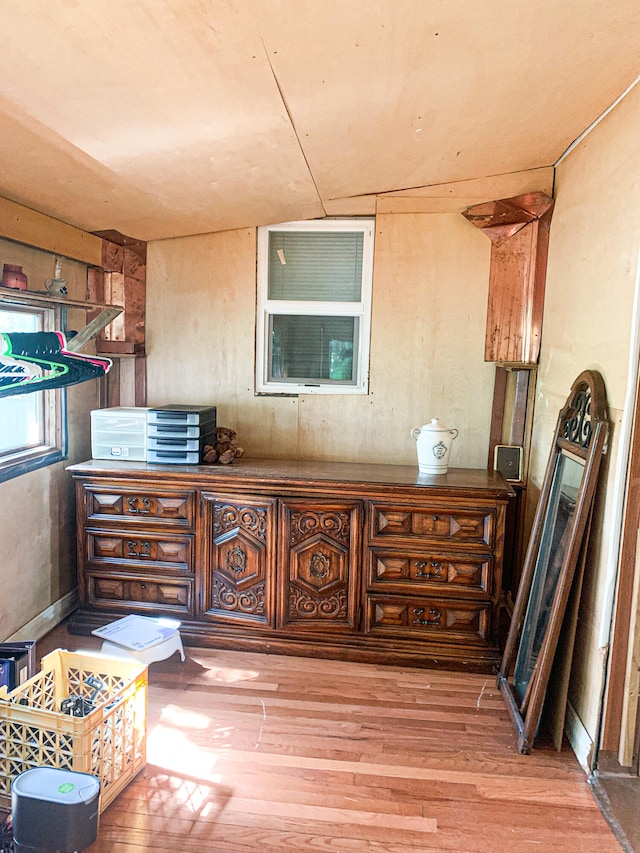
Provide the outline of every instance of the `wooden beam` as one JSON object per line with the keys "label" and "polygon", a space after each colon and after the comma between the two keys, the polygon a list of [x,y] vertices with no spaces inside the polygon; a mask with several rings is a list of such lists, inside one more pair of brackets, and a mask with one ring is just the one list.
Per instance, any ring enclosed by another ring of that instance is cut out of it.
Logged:
{"label": "wooden beam", "polygon": [[4,198],[0,198],[0,237],[91,265],[101,266],[102,261],[102,239],[96,236]]}
{"label": "wooden beam", "polygon": [[105,308],[100,314],[92,320],[76,335],[67,342],[67,349],[71,352],[77,352],[100,331],[122,312],[122,308],[117,306]]}

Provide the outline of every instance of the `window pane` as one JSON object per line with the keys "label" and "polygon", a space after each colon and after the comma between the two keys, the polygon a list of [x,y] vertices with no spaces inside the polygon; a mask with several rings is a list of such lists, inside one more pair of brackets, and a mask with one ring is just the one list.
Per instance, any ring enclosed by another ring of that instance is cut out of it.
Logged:
{"label": "window pane", "polygon": [[43,391],[0,399],[0,454],[36,446],[42,442],[41,428],[42,420],[42,401]]}
{"label": "window pane", "polygon": [[[44,442],[44,392],[40,391],[0,398],[0,454],[12,453],[38,446]],[[0,310],[0,332],[35,332],[42,329],[41,314],[22,311]]]}
{"label": "window pane", "polygon": [[0,309],[0,331],[9,333],[16,332],[34,332],[39,331],[42,327],[39,314],[25,311],[11,311],[4,309]]}
{"label": "window pane", "polygon": [[278,300],[352,302],[359,302],[361,298],[363,247],[364,236],[362,232],[348,232],[344,233],[322,232],[270,232],[269,243],[269,274],[268,299]]}
{"label": "window pane", "polygon": [[270,331],[271,347],[269,373],[269,380],[304,382],[311,384],[327,380],[342,384],[355,384],[357,371],[354,354],[359,332],[359,317],[339,316],[274,315],[270,318]]}

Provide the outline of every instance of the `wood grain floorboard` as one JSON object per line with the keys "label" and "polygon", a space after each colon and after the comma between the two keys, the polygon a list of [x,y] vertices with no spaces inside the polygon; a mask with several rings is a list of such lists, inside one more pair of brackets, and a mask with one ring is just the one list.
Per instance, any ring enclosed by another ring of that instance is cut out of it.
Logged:
{"label": "wood grain floorboard", "polygon": [[[177,656],[149,667],[148,765],[101,815],[98,840],[84,853],[322,853],[593,853],[620,853],[621,848],[596,803],[586,777],[568,746],[558,753],[542,741],[530,756],[520,756],[503,700],[491,676],[217,650],[187,649],[187,663],[181,664]],[[100,644],[95,638],[73,637],[62,625],[37,645],[40,657],[52,648],[97,650]]]}

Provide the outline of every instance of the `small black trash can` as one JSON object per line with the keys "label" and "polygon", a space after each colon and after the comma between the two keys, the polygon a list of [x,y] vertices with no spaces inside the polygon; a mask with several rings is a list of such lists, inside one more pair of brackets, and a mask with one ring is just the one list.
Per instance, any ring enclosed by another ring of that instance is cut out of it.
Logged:
{"label": "small black trash can", "polygon": [[22,853],[75,853],[89,847],[97,838],[99,814],[100,780],[91,774],[50,767],[36,767],[23,772],[14,779],[11,788],[13,834],[15,851]]}

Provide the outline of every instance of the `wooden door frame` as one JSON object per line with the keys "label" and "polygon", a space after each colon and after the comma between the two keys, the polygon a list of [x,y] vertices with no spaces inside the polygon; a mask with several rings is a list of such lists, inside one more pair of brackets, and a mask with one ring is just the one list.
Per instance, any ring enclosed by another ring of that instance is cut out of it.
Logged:
{"label": "wooden door frame", "polygon": [[618,447],[620,482],[622,465],[626,465],[625,478],[619,488],[624,489],[623,506],[611,532],[612,536],[620,536],[618,548],[617,570],[612,582],[615,586],[611,604],[612,624],[608,639],[609,651],[605,674],[604,695],[601,711],[601,722],[597,745],[597,767],[601,770],[618,770],[622,767],[639,772],[640,724],[640,705],[636,699],[635,735],[630,764],[622,764],[625,745],[622,725],[626,694],[629,645],[636,639],[631,633],[637,601],[634,594],[637,571],[638,545],[638,531],[640,527],[640,249],[637,260],[632,314],[628,380]]}
{"label": "wooden door frame", "polygon": [[[633,641],[631,634],[632,612],[636,605],[634,590],[637,554],[638,532],[640,525],[640,382],[637,382],[633,419],[623,522],[622,526],[614,621],[611,635],[604,717],[599,749],[598,764],[601,769],[613,769],[620,766],[619,753],[622,743],[622,720],[625,691],[629,643]],[[640,745],[640,706],[636,709],[635,736],[632,764],[634,772],[638,773],[638,752]]]}

